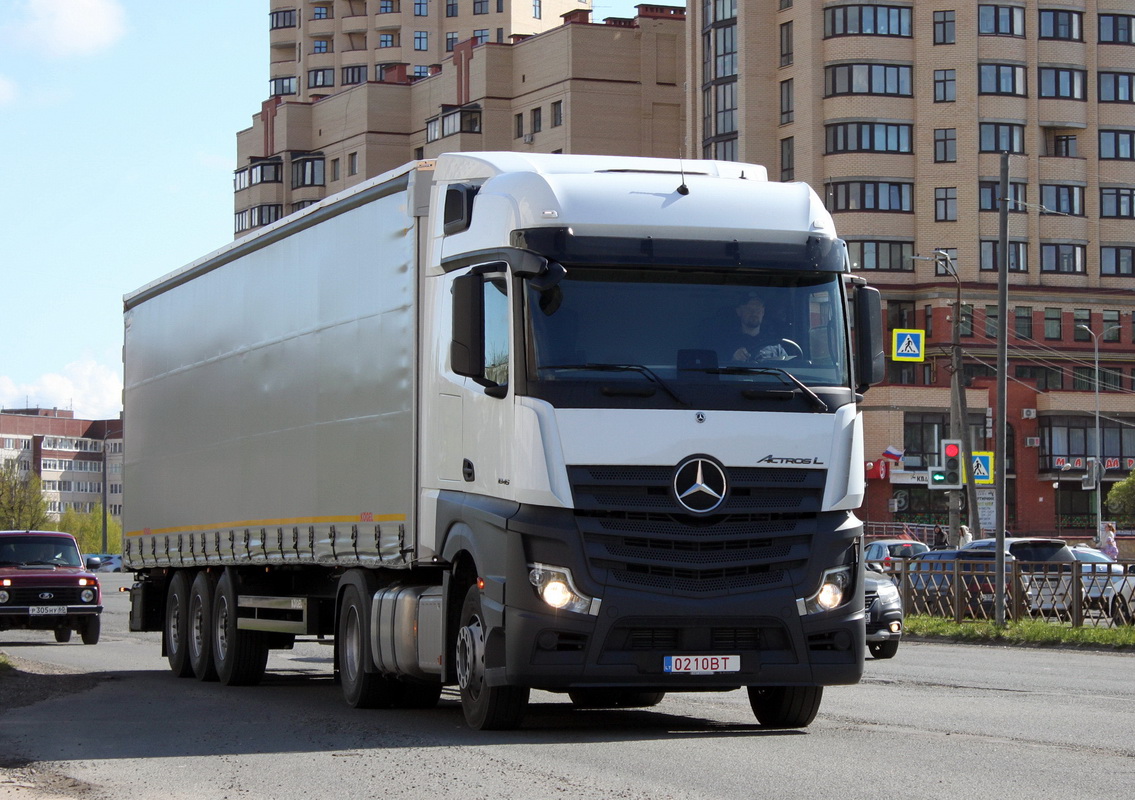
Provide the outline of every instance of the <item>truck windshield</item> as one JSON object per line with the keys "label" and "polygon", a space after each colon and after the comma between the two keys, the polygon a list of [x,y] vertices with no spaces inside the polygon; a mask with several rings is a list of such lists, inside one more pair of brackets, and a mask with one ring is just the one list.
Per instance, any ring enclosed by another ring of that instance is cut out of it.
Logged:
{"label": "truck windshield", "polygon": [[802,410],[822,411],[832,404],[821,399],[825,389],[849,389],[843,300],[839,275],[831,273],[777,273],[569,267],[566,276],[551,288],[528,285],[526,298],[527,376],[529,392],[559,405],[594,405],[599,397],[652,399],[647,405],[751,408],[751,401],[800,397]]}

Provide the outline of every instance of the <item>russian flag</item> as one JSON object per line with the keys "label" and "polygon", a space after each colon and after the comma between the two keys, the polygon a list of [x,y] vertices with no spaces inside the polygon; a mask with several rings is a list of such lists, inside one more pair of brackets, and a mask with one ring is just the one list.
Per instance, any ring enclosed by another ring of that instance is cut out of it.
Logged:
{"label": "russian flag", "polygon": [[904,449],[893,446],[887,446],[883,452],[881,458],[889,459],[897,462],[902,460]]}

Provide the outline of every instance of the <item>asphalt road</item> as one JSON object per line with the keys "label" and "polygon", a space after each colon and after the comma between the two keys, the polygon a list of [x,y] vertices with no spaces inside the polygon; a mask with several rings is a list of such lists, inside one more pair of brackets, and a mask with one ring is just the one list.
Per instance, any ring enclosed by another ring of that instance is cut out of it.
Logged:
{"label": "asphalt road", "polygon": [[[828,688],[817,720],[805,731],[765,731],[756,725],[744,693],[669,695],[659,706],[647,710],[575,711],[563,696],[536,692],[523,730],[504,733],[473,732],[464,725],[456,695],[446,691],[438,708],[426,711],[356,711],[346,707],[330,677],[330,648],[310,643],[271,657],[269,677],[258,687],[228,687],[172,677],[159,654],[158,634],[130,634],[126,628],[127,595],[109,593],[101,643],[56,645],[48,634],[0,633],[0,649],[18,657],[101,674],[95,689],[0,712],[0,750],[7,765],[26,763],[18,775],[48,777],[35,789],[8,790],[7,797],[163,798],[225,798],[295,800],[330,797],[639,799],[696,798],[985,798],[1113,798],[1130,796],[1135,779],[1135,655],[903,642],[895,660],[867,660],[865,680],[857,686]],[[127,583],[128,577],[108,576],[108,588]]]}

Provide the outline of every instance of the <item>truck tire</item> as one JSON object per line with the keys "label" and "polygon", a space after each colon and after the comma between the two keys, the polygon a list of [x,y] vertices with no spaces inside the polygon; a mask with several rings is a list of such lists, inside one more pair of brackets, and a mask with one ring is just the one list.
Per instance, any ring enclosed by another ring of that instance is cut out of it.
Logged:
{"label": "truck tire", "polygon": [[226,569],[216,588],[213,607],[213,658],[216,671],[220,682],[226,685],[254,685],[260,682],[264,674],[268,655],[267,638],[264,632],[238,629],[237,580],[233,571]]}
{"label": "truck tire", "polygon": [[188,641],[187,654],[194,675],[200,681],[216,681],[217,677],[212,651],[212,625],[213,621],[212,608],[216,580],[210,572],[203,570],[198,572],[192,584],[189,594],[187,628],[188,626]]}
{"label": "truck tire", "polygon": [[473,584],[467,592],[462,608],[456,644],[456,666],[462,707],[467,724],[477,730],[507,730],[519,727],[526,711],[529,698],[529,688],[514,686],[487,686],[485,679],[485,637],[487,632],[482,609],[480,589]]}
{"label": "truck tire", "polygon": [[875,659],[886,659],[893,658],[897,653],[899,643],[896,639],[882,642],[873,642],[869,643],[869,650]]}
{"label": "truck tire", "polygon": [[81,639],[84,645],[94,645],[98,643],[101,631],[101,617],[96,615],[87,617],[80,628],[80,633]]}
{"label": "truck tire", "polygon": [[567,692],[574,706],[581,708],[634,708],[651,707],[660,703],[665,696],[665,692],[638,691],[626,689],[590,688],[586,689],[574,689]]}
{"label": "truck tire", "polygon": [[57,643],[69,643],[73,632],[69,629],[58,628],[54,630],[54,638]]}
{"label": "truck tire", "polygon": [[823,687],[815,686],[750,686],[748,690],[750,704],[758,721],[763,727],[774,728],[799,728],[806,727],[814,720],[822,699]]}
{"label": "truck tire", "polygon": [[366,603],[356,586],[348,585],[344,591],[340,613],[336,643],[339,677],[345,700],[353,708],[389,708],[394,705],[398,695],[398,686],[394,680],[380,673],[366,671],[366,654],[368,646],[366,630]]}
{"label": "truck tire", "polygon": [[171,671],[180,678],[193,676],[193,669],[188,657],[188,641],[189,597],[191,586],[189,575],[185,570],[178,570],[174,575],[168,588],[165,609],[165,622],[163,628],[165,654]]}

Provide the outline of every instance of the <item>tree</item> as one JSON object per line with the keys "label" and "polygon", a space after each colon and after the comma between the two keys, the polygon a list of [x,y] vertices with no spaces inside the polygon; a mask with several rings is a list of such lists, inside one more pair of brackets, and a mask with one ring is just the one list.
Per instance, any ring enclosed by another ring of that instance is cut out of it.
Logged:
{"label": "tree", "polygon": [[29,470],[20,471],[16,460],[10,460],[0,468],[0,529],[17,530],[43,529],[48,524],[48,509],[41,490],[40,478]]}
{"label": "tree", "polygon": [[102,507],[99,503],[91,512],[80,512],[70,508],[64,511],[56,526],[58,530],[69,533],[75,537],[78,542],[80,551],[85,554],[109,552],[110,553],[122,553],[122,533],[121,524],[111,516],[107,516],[107,549],[103,551],[102,538]]}
{"label": "tree", "polygon": [[1106,508],[1114,512],[1121,527],[1129,527],[1135,524],[1135,472],[1125,479],[1113,484],[1107,495]]}

